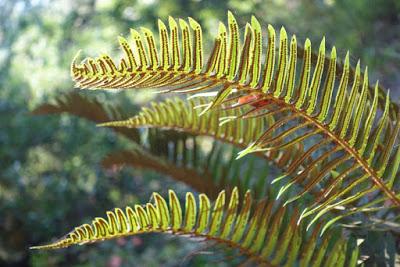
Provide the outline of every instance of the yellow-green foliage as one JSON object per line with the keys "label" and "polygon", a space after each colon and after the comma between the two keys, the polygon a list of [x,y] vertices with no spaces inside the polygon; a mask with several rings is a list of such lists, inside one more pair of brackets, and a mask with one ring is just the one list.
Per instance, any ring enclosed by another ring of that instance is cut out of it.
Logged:
{"label": "yellow-green foliage", "polygon": [[[250,192],[245,193],[241,204],[237,187],[232,191],[229,201],[226,201],[225,191],[220,192],[213,207],[205,194],[199,194],[197,204],[194,196],[190,191],[186,195],[186,200],[183,208],[175,192],[170,189],[168,202],[157,193],[153,194],[153,203],[131,207],[126,207],[125,211],[118,208],[107,212],[107,219],[99,217],[94,219],[91,224],[85,224],[77,227],[61,239],[50,244],[32,248],[36,249],[52,249],[68,247],[77,244],[85,244],[115,238],[147,233],[163,233],[201,238],[223,244],[246,256],[246,263],[251,262],[267,266],[292,266],[296,261],[302,266],[355,266],[358,253],[357,249],[353,252],[353,256],[346,259],[347,243],[345,239],[336,239],[327,234],[320,245],[318,239],[319,226],[315,228],[309,236],[303,226],[296,223],[298,216],[297,212],[275,204],[273,200],[266,200],[256,203],[252,198]],[[334,249],[332,253],[326,248],[332,245]]]}
{"label": "yellow-green foliage", "polygon": [[[243,110],[239,109],[233,109],[223,110],[215,109],[200,116],[201,108],[208,102],[203,97],[198,100],[191,99],[186,103],[180,99],[168,100],[160,102],[153,102],[150,108],[144,107],[139,114],[127,120],[119,121],[114,121],[98,124],[98,126],[117,127],[115,128],[149,128],[170,129],[183,132],[197,136],[209,136],[227,143],[230,143],[241,148],[245,148],[254,142],[261,131],[266,127],[271,126],[274,122],[272,117],[259,117],[246,120],[235,120],[242,114]],[[293,146],[283,151],[284,156],[278,152],[282,151],[269,151],[257,154],[260,156],[274,162],[281,168],[285,168],[289,163],[291,156],[298,155],[303,152],[300,146]]]}
{"label": "yellow-green foliage", "polygon": [[[334,47],[327,53],[324,37],[315,53],[312,49],[310,40],[306,39],[303,47],[299,47],[296,36],[289,37],[282,26],[278,35],[272,26],[268,24],[266,47],[264,43],[262,27],[254,16],[246,26],[242,37],[233,14],[228,11],[228,26],[220,22],[212,51],[206,61],[203,52],[202,29],[193,18],[177,21],[170,17],[167,26],[159,19],[159,48],[152,33],[149,29],[131,30],[131,43],[123,37],[118,38],[125,56],[117,62],[104,54],[97,58],[87,58],[78,64],[78,53],[71,66],[71,73],[79,89],[128,89],[155,88],[163,92],[190,93],[201,100],[196,103],[191,99],[187,105],[181,100],[170,100],[153,104],[151,108],[144,108],[140,114],[128,120],[102,123],[103,126],[137,128],[150,127],[182,131],[195,135],[205,135],[243,147],[239,158],[255,152],[269,160],[284,164],[284,175],[274,179],[272,187],[281,184],[277,198],[285,196],[284,203],[269,201],[252,204],[249,192],[245,194],[244,201],[240,207],[238,190],[233,190],[229,205],[225,205],[225,191],[219,194],[212,210],[208,196],[200,194],[198,210],[192,193],[187,193],[185,215],[176,196],[171,190],[169,205],[158,193],[153,195],[155,203],[106,213],[109,219],[96,218],[91,225],[86,224],[76,228],[62,239],[51,244],[34,248],[59,248],[123,236],[153,232],[162,232],[200,237],[228,245],[254,261],[268,265],[333,266],[351,266],[356,264],[358,250],[347,253],[347,240],[340,237],[335,244],[330,244],[333,232],[329,231],[322,240],[317,238],[321,226],[324,233],[335,221],[354,213],[396,209],[400,208],[399,178],[400,151],[398,134],[400,130],[399,109],[376,83],[370,87],[367,69],[362,73],[359,61],[354,69],[350,67],[349,52],[341,62]],[[298,200],[313,191],[311,202]],[[329,216],[329,221],[317,222],[323,214]],[[305,231],[313,227],[313,232],[310,236]]]}
{"label": "yellow-green foliage", "polygon": [[[125,55],[117,65],[107,54],[95,59],[88,58],[81,64],[74,60],[71,71],[78,88],[104,88],[160,88],[164,91],[194,93],[215,96],[207,105],[202,114],[214,108],[237,109],[247,107],[245,112],[225,121],[250,119],[256,117],[273,117],[274,124],[264,127],[257,137],[239,156],[243,156],[250,152],[275,151],[301,145],[309,147],[289,167],[287,185],[281,189],[281,195],[292,185],[300,182],[305,185],[303,190],[287,202],[298,199],[318,185],[323,187],[317,200],[302,215],[321,214],[344,205],[353,206],[360,211],[381,205],[386,199],[390,199],[394,206],[400,206],[399,192],[394,191],[397,180],[398,164],[388,164],[391,158],[396,163],[400,161],[396,147],[400,125],[396,120],[398,107],[389,101],[389,95],[384,96],[377,84],[371,89],[366,69],[363,76],[359,62],[353,71],[349,63],[349,53],[346,54],[343,64],[338,63],[336,48],[332,47],[330,55],[326,56],[325,37],[321,42],[316,57],[311,48],[311,42],[307,39],[299,51],[296,36],[289,38],[284,28],[279,31],[279,45],[276,45],[277,34],[270,24],[267,28],[268,38],[264,63],[262,59],[263,51],[262,29],[256,18],[252,18],[251,23],[246,24],[243,43],[240,42],[239,26],[232,14],[228,12],[228,27],[220,23],[213,50],[204,65],[201,31],[200,25],[190,18],[189,25],[183,20],[179,19],[179,27],[173,18],[169,18],[169,32],[163,22],[159,21],[160,49],[155,46],[154,38],[149,30],[143,29],[143,36],[136,30],[131,31],[134,42],[134,49],[124,37],[119,39]],[[365,206],[359,199],[379,189],[385,196]],[[335,180],[331,174],[333,170],[339,173]],[[180,27],[181,39],[178,33]]]}

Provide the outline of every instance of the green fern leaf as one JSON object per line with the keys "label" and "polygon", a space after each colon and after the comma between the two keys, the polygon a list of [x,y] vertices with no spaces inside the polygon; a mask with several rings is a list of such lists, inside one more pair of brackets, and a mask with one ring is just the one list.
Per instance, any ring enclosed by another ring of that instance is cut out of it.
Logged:
{"label": "green fern leaf", "polygon": [[[273,118],[268,118],[262,117],[244,121],[235,119],[243,112],[241,109],[231,110],[214,110],[205,114],[200,116],[201,110],[199,109],[207,103],[204,97],[198,100],[192,99],[186,103],[182,100],[177,98],[173,100],[168,99],[165,101],[152,103],[150,108],[145,107],[139,114],[126,120],[116,121],[112,121],[98,124],[98,126],[130,128],[156,128],[170,130],[181,131],[191,135],[200,136],[209,136],[226,143],[230,143],[242,149],[253,143],[256,139],[259,133],[263,128],[273,124]],[[259,156],[275,162],[282,169],[287,163],[278,152],[256,153]],[[288,153],[293,155],[302,153],[301,146],[294,146],[284,151],[284,153]],[[290,157],[285,158],[290,160]]]}
{"label": "green fern leaf", "polygon": [[[142,206],[138,205],[134,208],[128,207],[124,211],[118,208],[113,211],[107,212],[107,219],[95,218],[91,224],[84,224],[75,228],[61,239],[47,245],[33,247],[30,249],[56,249],[68,247],[73,245],[100,242],[105,240],[147,233],[166,233],[201,238],[221,244],[236,250],[247,258],[246,261],[269,266],[292,266],[294,262],[299,262],[308,266],[329,266],[341,259],[338,266],[356,266],[351,257],[346,257],[347,240],[343,237],[335,238],[329,232],[322,241],[322,246],[317,244],[321,241],[317,238],[320,227],[316,227],[310,237],[301,225],[295,224],[298,217],[293,210],[277,205],[272,201],[262,201],[257,203],[252,200],[249,190],[244,196],[243,201],[239,209],[239,193],[236,188],[232,191],[228,207],[225,203],[226,191],[221,191],[212,209],[208,196],[201,194],[197,205],[194,196],[191,192],[186,194],[185,213],[182,212],[182,206],[177,196],[173,191],[169,190],[169,206],[165,199],[157,193],[153,194],[154,203],[148,203]],[[356,246],[353,251],[353,257],[359,253]]]}

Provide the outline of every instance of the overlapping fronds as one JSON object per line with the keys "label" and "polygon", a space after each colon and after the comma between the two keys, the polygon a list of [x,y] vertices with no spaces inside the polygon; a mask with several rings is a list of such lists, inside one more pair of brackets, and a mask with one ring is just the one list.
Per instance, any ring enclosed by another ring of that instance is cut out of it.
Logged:
{"label": "overlapping fronds", "polygon": [[[71,92],[58,96],[54,101],[54,103],[46,103],[42,104],[33,110],[31,114],[38,115],[45,115],[66,113],[83,118],[98,123],[106,122],[112,120],[119,120],[127,117],[128,115],[122,110],[111,105],[106,106],[101,102],[98,99],[86,97],[76,92]],[[130,129],[117,127],[113,127],[114,130],[132,140],[137,142],[140,140],[138,131],[135,129]]]}
{"label": "overlapping fronds", "polygon": [[[303,52],[299,54],[296,36],[289,38],[284,28],[279,31],[279,44],[276,45],[276,32],[270,24],[267,29],[268,37],[264,63],[262,59],[263,50],[262,29],[257,19],[253,17],[250,23],[246,24],[243,43],[240,44],[239,28],[233,15],[228,13],[228,28],[221,22],[214,46],[206,65],[203,61],[202,35],[200,25],[189,17],[189,23],[179,19],[179,27],[183,38],[179,38],[178,26],[174,19],[169,18],[169,32],[163,22],[159,21],[160,49],[156,48],[153,35],[148,29],[142,29],[144,37],[135,30],[131,31],[135,50],[123,36],[119,39],[125,54],[117,66],[109,56],[103,55],[96,59],[87,58],[82,64],[77,64],[77,58],[72,62],[71,73],[79,88],[158,88],[170,92],[217,94],[202,113],[221,106],[227,109],[248,108],[241,115],[230,119],[235,120],[248,118],[273,116],[275,122],[263,130],[255,141],[241,155],[257,151],[274,151],[300,144],[306,148],[304,153],[289,166],[287,185],[282,188],[282,193],[295,183],[305,182],[306,186],[292,201],[302,196],[317,186],[321,188],[318,200],[303,212],[303,217],[313,214],[321,215],[331,209],[354,204],[357,211],[363,210],[366,197],[375,196],[377,191],[382,192],[367,209],[380,208],[385,200],[390,200],[392,207],[400,207],[398,168],[400,160],[400,149],[396,149],[400,124],[392,119],[397,117],[398,107],[390,101],[388,94],[385,98],[377,85],[370,87],[367,70],[362,75],[360,62],[352,72],[349,62],[349,52],[345,57],[342,68],[337,68],[339,60],[334,46],[327,60],[324,37],[319,46],[317,60],[312,60],[311,42],[307,39],[304,44]],[[333,171],[339,175],[333,176]],[[306,161],[310,162],[304,167]]]}
{"label": "overlapping fronds", "polygon": [[[148,136],[149,140],[143,142],[141,135],[137,129],[132,129],[117,127],[112,127],[116,132],[125,136],[135,143],[136,147],[131,150],[110,152],[102,161],[104,168],[109,168],[126,164],[139,168],[151,170],[167,175],[176,180],[184,183],[191,187],[196,191],[206,193],[214,199],[218,193],[225,185],[221,184],[218,186],[214,182],[210,173],[203,172],[201,173],[189,166],[179,166],[175,164],[177,162],[165,161],[168,156],[168,148],[172,143],[174,148],[178,148],[178,143],[182,143],[186,136],[170,132],[168,133],[156,131],[152,131]],[[31,114],[38,115],[43,115],[67,113],[73,115],[84,118],[95,123],[99,123],[126,118],[127,114],[120,108],[114,105],[107,105],[94,98],[89,98],[75,92],[71,92],[60,96],[55,99],[54,103],[48,103],[42,104],[33,110]],[[183,154],[188,153],[188,149],[178,152]],[[198,153],[194,150],[193,153]]]}
{"label": "overlapping fronds", "polygon": [[[185,208],[184,212],[176,193],[170,190],[168,203],[158,192],[153,194],[153,203],[128,207],[124,210],[117,208],[113,211],[108,211],[106,219],[99,217],[94,219],[91,224],[84,224],[77,227],[61,239],[47,245],[32,247],[32,249],[55,249],[68,247],[77,244],[86,244],[115,238],[147,233],[164,233],[201,238],[221,244],[237,251],[246,258],[245,263],[252,262],[267,266],[292,266],[296,264],[303,266],[355,266],[358,258],[358,249],[351,247],[346,239],[328,234],[322,239],[318,238],[319,227],[315,227],[311,234],[307,234],[302,226],[295,223],[299,215],[296,210],[274,205],[273,201],[254,202],[249,191],[245,194],[241,204],[238,191],[235,187],[227,204],[225,191],[220,192],[213,206],[206,194],[200,194],[196,203],[195,196],[191,193],[186,194]],[[348,250],[353,252],[347,254]]]}
{"label": "overlapping fronds", "polygon": [[[192,109],[193,105],[204,103],[201,99],[199,102],[193,100],[188,105],[177,99],[165,102],[171,104],[180,103],[181,110],[174,115],[174,105],[156,104],[148,112],[159,112],[167,117],[179,116],[182,120],[176,121],[176,125],[169,124],[169,119],[163,120],[150,126],[162,128],[163,130],[154,129],[139,134],[135,129],[129,129],[121,127],[111,127],[117,132],[129,137],[133,142],[133,148],[127,150],[110,152],[102,161],[103,167],[115,169],[115,167],[127,166],[154,171],[172,178],[189,186],[198,192],[205,193],[214,200],[218,192],[225,188],[228,192],[236,185],[242,191],[251,187],[256,198],[262,197],[263,193],[267,190],[266,186],[270,165],[265,165],[255,173],[253,166],[258,162],[252,157],[239,161],[233,161],[237,150],[227,149],[219,142],[214,142],[210,151],[205,152],[200,148],[196,137],[202,134],[212,137],[226,143],[231,143],[240,148],[244,148],[254,140],[249,137],[256,137],[256,131],[251,134],[247,133],[246,139],[242,139],[243,132],[238,138],[232,126],[218,131],[219,123],[214,123],[216,130],[199,129],[196,125],[198,120],[200,125],[208,126],[211,121],[218,121],[220,116],[225,116],[227,112],[211,112],[204,116],[197,118],[200,111]],[[32,113],[38,115],[66,113],[85,118],[96,123],[120,119],[127,114],[120,106],[105,104],[94,98],[90,98],[77,93],[71,92],[56,98],[54,103],[45,103],[36,108]],[[280,168],[284,168],[295,153],[301,152],[295,149],[291,149],[281,153],[267,153],[269,159]],[[221,155],[230,154],[228,161],[221,160]],[[239,123],[233,127],[239,128],[241,124]],[[266,157],[266,155],[259,153],[258,156]],[[166,113],[161,107],[169,109]],[[137,116],[144,116],[144,112]],[[190,119],[194,117],[194,124]],[[191,127],[187,127],[189,120]],[[144,125],[135,125],[134,128]],[[245,170],[242,174],[239,170]],[[247,166],[242,168],[241,164]]]}
{"label": "overlapping fronds", "polygon": [[[230,143],[239,148],[244,148],[251,144],[256,138],[259,132],[268,124],[273,124],[273,118],[257,118],[247,121],[238,121],[234,124],[232,123],[223,125],[218,122],[240,115],[241,110],[225,111],[215,110],[199,117],[201,110],[193,107],[205,104],[204,98],[197,100],[193,99],[187,104],[183,100],[179,99],[168,100],[160,103],[153,102],[151,108],[145,108],[136,116],[123,121],[128,115],[121,107],[114,105],[107,105],[94,98],[90,98],[75,92],[71,92],[62,95],[54,99],[54,103],[45,103],[40,105],[33,110],[31,114],[38,115],[46,115],[66,113],[87,119],[98,124],[98,126],[106,126],[127,137],[131,140],[142,145],[142,141],[138,132],[135,128],[155,128],[164,129],[187,133],[188,135],[199,136],[208,136],[225,143]],[[256,153],[256,155],[269,159],[282,169],[288,165],[289,161],[301,153],[303,148],[300,144],[281,151],[268,151],[264,153]],[[153,152],[159,145],[158,143],[162,137],[156,132],[149,136],[154,144],[150,144],[146,149]],[[167,134],[167,142],[179,139],[176,134]]]}
{"label": "overlapping fronds", "polygon": [[[172,100],[168,99],[161,102],[153,102],[150,107],[144,107],[139,114],[126,120],[101,123],[99,126],[136,128],[153,128],[173,130],[178,131],[197,136],[209,136],[225,143],[229,143],[242,149],[247,147],[255,141],[262,130],[274,124],[273,118],[269,117],[264,117],[254,118],[247,120],[236,120],[229,123],[224,123],[224,120],[229,120],[240,115],[242,110],[238,109],[232,110],[223,110],[215,109],[200,116],[201,110],[200,108],[206,104],[204,97],[197,100],[192,99],[185,103],[182,99],[177,98]],[[279,168],[284,169],[289,165],[290,161],[299,156],[304,152],[301,144],[286,149],[256,153],[257,155],[265,158],[275,163]]]}

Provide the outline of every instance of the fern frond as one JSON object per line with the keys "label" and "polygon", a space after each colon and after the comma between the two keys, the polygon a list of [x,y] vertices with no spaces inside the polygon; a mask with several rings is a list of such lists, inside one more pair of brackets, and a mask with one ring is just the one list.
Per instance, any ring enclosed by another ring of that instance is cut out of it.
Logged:
{"label": "fern frond", "polygon": [[68,247],[72,245],[98,242],[115,238],[147,233],[165,233],[200,238],[222,244],[237,251],[248,258],[247,262],[251,261],[260,264],[268,266],[293,266],[296,262],[303,266],[355,266],[358,255],[358,248],[354,250],[352,257],[346,257],[348,242],[344,237],[335,238],[331,233],[325,236],[322,240],[318,238],[319,227],[315,228],[311,235],[307,234],[302,226],[295,223],[298,216],[296,210],[275,206],[273,201],[254,202],[249,191],[245,194],[241,204],[239,202],[239,193],[236,187],[232,192],[229,201],[226,201],[225,191],[220,192],[213,207],[205,194],[199,194],[198,205],[193,194],[187,192],[184,213],[183,208],[175,192],[170,189],[168,202],[158,193],[153,194],[153,203],[131,207],[126,207],[125,211],[117,208],[113,211],[107,212],[107,218],[95,218],[92,223],[79,226],[59,240],[47,245],[33,247],[30,249],[55,249]]}
{"label": "fern frond", "polygon": [[[250,89],[259,88],[262,84],[264,89],[274,86],[275,48],[275,29],[268,24],[268,45],[264,72],[261,71],[261,62],[262,44],[261,27],[255,16],[246,26],[245,39],[242,47],[240,47],[240,34],[238,25],[232,13],[228,11],[228,28],[221,22],[213,50],[206,63],[203,56],[202,28],[194,19],[189,18],[189,25],[183,20],[179,18],[179,26],[174,18],[169,17],[168,22],[169,30],[162,20],[158,21],[160,48],[157,50],[152,32],[146,28],[141,28],[142,35],[136,29],[131,29],[132,46],[126,38],[119,36],[118,40],[125,56],[119,62],[115,62],[107,55],[103,54],[97,58],[87,58],[79,65],[78,61],[81,50],[76,55],[71,65],[71,75],[75,81],[78,88],[104,89],[145,88],[159,88],[176,87],[186,91],[221,87],[225,88]],[[284,85],[285,76],[288,76],[288,85],[293,84],[296,74],[296,59],[307,58],[309,66],[318,64],[318,58],[323,57],[325,62],[331,60],[327,55],[311,51],[311,42],[307,39],[304,46],[298,44],[295,36],[293,36],[289,48],[286,30],[282,27],[280,36],[286,38],[281,42],[286,48],[280,52],[287,59],[280,62],[281,66],[287,66],[283,71],[293,71],[291,76],[281,74],[280,85]],[[352,82],[357,70],[352,69],[347,63],[338,60],[334,75],[338,78],[345,73],[349,71],[348,80]],[[378,87],[378,106],[384,109],[386,94],[382,88]],[[390,103],[389,117],[396,118],[400,107],[395,103]],[[372,100],[374,96],[374,87],[368,86],[368,99]],[[290,49],[291,55],[287,55]],[[364,76],[360,74],[361,80]]]}
{"label": "fern frond", "polygon": [[102,166],[107,169],[119,166],[131,166],[138,169],[142,169],[154,171],[170,177],[179,182],[182,182],[189,186],[198,192],[206,193],[211,199],[215,199],[219,191],[227,187],[225,183],[217,183],[213,178],[212,174],[206,171],[201,172],[190,166],[184,165],[180,166],[163,158],[163,157],[153,155],[141,149],[142,150],[127,150],[111,152],[102,161]]}
{"label": "fern frond", "polygon": [[[59,96],[54,101],[54,103],[45,103],[35,108],[31,113],[35,115],[45,115],[66,113],[81,117],[93,122],[98,123],[106,122],[112,120],[119,120],[128,116],[120,109],[111,105],[106,106],[101,102],[98,99],[86,97],[76,92],[70,92]],[[126,129],[114,127],[113,129],[127,138],[136,142],[140,141],[139,132],[135,129]]]}
{"label": "fern frond", "polygon": [[[193,39],[186,22],[179,20],[182,37],[179,42],[178,26],[174,19],[169,18],[170,38],[167,38],[166,26],[160,21],[161,44],[164,61],[157,60],[157,51],[147,29],[144,40],[136,30],[131,31],[136,49],[131,48],[125,39],[119,38],[127,57],[122,58],[118,66],[107,56],[102,56],[94,60],[90,58],[78,65],[76,56],[71,67],[71,72],[78,88],[159,88],[168,92],[202,93],[207,90],[217,94],[207,106],[206,111],[220,106],[233,109],[245,106],[249,109],[238,119],[273,115],[275,123],[265,129],[255,142],[243,151],[242,156],[250,152],[273,151],[301,144],[308,149],[290,167],[288,185],[282,188],[282,194],[292,185],[299,182],[306,182],[306,188],[288,202],[298,199],[318,185],[322,187],[318,201],[304,211],[303,216],[323,213],[340,205],[361,204],[367,195],[380,191],[396,206],[400,208],[400,199],[397,195],[399,179],[388,174],[397,166],[390,166],[389,161],[394,156],[398,139],[399,123],[392,121],[399,108],[390,101],[389,95],[383,98],[377,82],[371,91],[367,71],[362,75],[360,63],[351,71],[348,52],[344,60],[342,71],[337,68],[338,57],[334,46],[327,58],[325,38],[321,41],[315,62],[309,39],[305,41],[302,58],[299,58],[296,36],[289,38],[284,28],[279,31],[278,53],[276,53],[276,33],[272,26],[268,25],[268,44],[266,50],[265,63],[261,62],[262,48],[261,26],[253,16],[251,23],[246,24],[243,45],[239,46],[238,24],[232,14],[228,12],[228,30],[221,22],[212,52],[208,59],[207,64],[203,64],[201,32],[200,26],[191,18],[189,23],[193,31]],[[334,180],[331,171],[336,171],[340,174]],[[148,49],[143,49],[145,41]],[[304,161],[309,162],[304,169]]]}
{"label": "fern frond", "polygon": [[207,104],[206,100],[202,98],[198,101],[192,99],[186,102],[176,97],[175,99],[158,102],[153,102],[150,107],[144,107],[139,114],[126,120],[118,121],[112,121],[98,124],[98,126],[116,127],[139,128],[145,127],[154,128],[169,129],[183,131],[189,134],[198,135],[209,136],[225,142],[229,142],[242,147],[246,147],[255,140],[259,132],[263,129],[265,124],[269,125],[273,122],[267,118],[257,118],[253,120],[243,121],[237,120],[231,123],[224,123],[221,119],[234,118],[240,115],[241,110],[216,110],[207,113],[202,116],[198,116],[201,112],[200,108]]}
{"label": "fern frond", "polygon": [[[273,118],[269,117],[254,118],[250,120],[236,120],[243,111],[239,109],[233,110],[221,110],[215,109],[200,116],[201,108],[207,103],[205,98],[191,99],[187,102],[177,98],[172,100],[168,99],[165,101],[151,103],[151,107],[144,107],[139,114],[126,120],[116,121],[112,121],[98,124],[98,126],[114,127],[141,128],[152,128],[172,130],[177,131],[196,136],[208,136],[225,143],[229,143],[239,148],[246,148],[256,140],[260,131],[274,123]],[[290,160],[304,152],[301,145],[278,151],[268,151],[255,154],[273,162],[280,168],[284,168],[288,165]]]}

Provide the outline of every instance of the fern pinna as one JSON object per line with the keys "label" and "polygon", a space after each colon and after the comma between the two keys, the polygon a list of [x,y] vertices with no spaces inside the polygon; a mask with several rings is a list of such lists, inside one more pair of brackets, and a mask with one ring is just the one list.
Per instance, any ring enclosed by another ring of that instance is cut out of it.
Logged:
{"label": "fern pinna", "polygon": [[[376,208],[386,200],[390,200],[393,207],[400,207],[397,175],[400,151],[396,149],[397,137],[400,125],[396,120],[398,107],[389,101],[389,94],[384,99],[377,83],[372,89],[369,85],[367,70],[362,76],[359,62],[354,71],[350,68],[348,52],[342,68],[338,68],[336,50],[333,46],[329,59],[325,55],[325,39],[321,41],[316,62],[312,59],[311,42],[306,39],[300,60],[295,35],[289,41],[284,27],[280,30],[278,52],[276,54],[275,29],[269,25],[265,60],[262,65],[263,41],[261,27],[255,17],[246,25],[243,44],[240,46],[238,25],[232,14],[228,12],[228,31],[222,22],[207,64],[203,63],[202,33],[200,25],[190,18],[189,25],[183,20],[179,20],[181,39],[178,33],[178,25],[174,19],[169,18],[169,33],[163,22],[159,21],[160,49],[156,48],[153,34],[148,29],[142,29],[144,37],[135,30],[130,31],[135,45],[133,50],[124,37],[118,38],[126,55],[119,61],[118,68],[108,55],[103,55],[96,59],[88,58],[80,65],[74,60],[71,69],[77,88],[159,88],[163,91],[193,93],[209,95],[215,95],[203,112],[214,108],[235,109],[245,106],[248,110],[230,120],[248,119],[273,116],[275,123],[262,131],[257,139],[239,155],[257,151],[272,151],[293,146],[301,143],[307,148],[289,167],[286,186],[282,188],[282,193],[293,184],[300,182],[305,184],[304,189],[287,201],[293,201],[317,186],[321,187],[319,196],[315,202],[304,210],[303,215],[322,214],[331,209],[340,208],[344,205],[360,210]],[[373,197],[375,202],[364,207],[363,196]],[[333,179],[332,171],[336,171],[340,174]],[[376,195],[377,190],[384,194]],[[304,161],[310,162],[304,167]]]}
{"label": "fern pinna", "polygon": [[[161,102],[153,105],[153,109],[145,108],[141,114],[128,120],[104,122],[102,126],[135,128],[140,127],[166,128],[185,131],[197,135],[207,135],[246,147],[238,154],[238,158],[254,153],[273,160],[285,158],[285,174],[275,179],[271,188],[280,184],[278,198],[286,194],[283,205],[279,204],[271,222],[272,201],[266,204],[268,214],[257,206],[252,218],[244,201],[242,208],[247,216],[236,212],[237,191],[233,191],[228,210],[224,208],[224,192],[217,198],[214,210],[209,220],[209,201],[205,195],[200,195],[200,210],[196,221],[193,196],[188,194],[185,224],[175,194],[170,193],[170,210],[159,194],[154,196],[156,205],[147,204],[145,209],[140,206],[108,213],[108,220],[95,219],[92,225],[84,225],[77,228],[61,240],[38,248],[57,248],[115,237],[148,232],[168,232],[199,236],[232,246],[253,260],[268,265],[286,264],[291,267],[295,261],[306,267],[314,259],[314,265],[332,266],[336,264],[348,266],[356,264],[357,248],[349,258],[344,239],[334,246],[334,253],[324,256],[329,241],[326,237],[321,241],[317,236],[321,226],[324,231],[337,220],[357,212],[394,211],[394,220],[399,220],[400,195],[398,174],[400,161],[400,151],[398,135],[400,129],[399,108],[377,84],[370,86],[367,67],[362,74],[360,61],[353,70],[350,65],[348,52],[342,62],[338,60],[335,46],[327,56],[324,37],[315,53],[308,38],[300,48],[295,35],[289,38],[284,28],[279,31],[279,45],[276,44],[276,31],[270,24],[267,28],[267,46],[263,41],[261,27],[255,16],[246,24],[242,43],[238,25],[232,13],[228,12],[228,27],[222,22],[207,62],[203,58],[202,28],[193,18],[177,21],[170,17],[167,26],[159,19],[159,49],[152,31],[141,28],[142,34],[132,28],[133,47],[123,36],[118,38],[124,54],[118,63],[105,54],[97,58],[87,58],[78,64],[79,52],[71,66],[71,74],[79,89],[129,89],[154,88],[162,92],[188,93],[201,100],[195,104],[191,99],[188,104],[198,112],[188,113],[182,100]],[[299,206],[289,212],[291,216],[281,242],[276,246],[282,226],[279,221],[288,207]],[[312,192],[313,201],[295,201]],[[313,228],[312,243],[307,241],[310,236],[301,231]],[[330,221],[317,222],[326,213],[330,215]],[[213,111],[227,116],[214,116]],[[246,224],[248,215],[250,224]]]}

